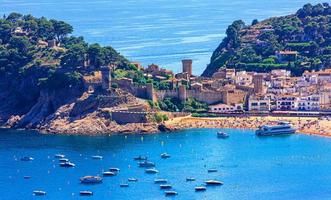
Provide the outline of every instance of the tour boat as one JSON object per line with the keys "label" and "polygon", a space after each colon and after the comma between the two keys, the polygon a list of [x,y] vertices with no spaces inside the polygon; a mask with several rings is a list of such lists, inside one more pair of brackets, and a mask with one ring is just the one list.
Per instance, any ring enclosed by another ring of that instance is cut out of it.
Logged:
{"label": "tour boat", "polygon": [[128,178],[128,181],[131,182],[137,182],[139,180],[135,178]]}
{"label": "tour boat", "polygon": [[205,181],[206,185],[223,185],[223,182],[215,180],[209,180]]}
{"label": "tour boat", "polygon": [[90,184],[100,183],[102,182],[102,178],[99,176],[85,176],[80,178],[81,183]]}
{"label": "tour boat", "polygon": [[278,124],[276,125],[265,125],[261,126],[257,131],[256,129],[256,135],[259,136],[267,136],[282,135],[293,134],[297,131],[296,130],[289,122],[278,122]]}
{"label": "tour boat", "polygon": [[139,167],[155,167],[155,163],[147,161],[145,161],[137,163],[139,164]]}
{"label": "tour boat", "polygon": [[217,137],[220,138],[225,139],[229,137],[230,136],[226,133],[224,132],[217,132]]}
{"label": "tour boat", "polygon": [[33,194],[37,196],[42,196],[46,195],[46,192],[44,191],[39,190],[35,190],[34,192],[33,190]]}
{"label": "tour boat", "polygon": [[61,162],[60,165],[62,167],[75,167],[75,164],[70,162]]}
{"label": "tour boat", "polygon": [[151,169],[146,169],[145,172],[149,174],[155,174],[159,172],[159,171],[154,168],[149,168]]}
{"label": "tour boat", "polygon": [[24,157],[23,157],[19,160],[24,161],[32,161],[35,159],[32,157],[26,156]]}
{"label": "tour boat", "polygon": [[167,183],[167,179],[154,179],[154,183],[158,183],[156,184],[161,183]]}
{"label": "tour boat", "polygon": [[171,196],[179,194],[175,191],[165,191],[165,195],[167,196]]}
{"label": "tour boat", "polygon": [[66,156],[62,154],[55,154],[54,157],[57,158],[64,158]]}
{"label": "tour boat", "polygon": [[119,172],[121,170],[118,168],[109,168],[109,171],[112,172]]}
{"label": "tour boat", "polygon": [[219,171],[216,169],[208,169],[208,173],[211,173]]}
{"label": "tour boat", "polygon": [[161,186],[160,184],[160,189],[170,189],[173,187],[171,185],[167,184],[162,184]]}
{"label": "tour boat", "polygon": [[109,171],[105,171],[104,173],[103,171],[103,176],[114,176],[117,175],[113,172]]}
{"label": "tour boat", "polygon": [[196,179],[192,177],[188,177],[187,176],[186,181],[195,181]]}
{"label": "tour boat", "polygon": [[167,159],[165,158],[170,158],[170,154],[166,153],[163,153],[161,154],[161,158]]}
{"label": "tour boat", "polygon": [[92,196],[93,194],[93,192],[91,191],[80,191],[80,195],[83,196]]}
{"label": "tour boat", "polygon": [[91,158],[95,160],[99,160],[103,159],[103,157],[98,155],[94,155],[96,156],[91,156]]}
{"label": "tour boat", "polygon": [[143,156],[137,156],[139,157],[135,157],[134,160],[142,161],[147,160],[147,157]]}
{"label": "tour boat", "polygon": [[200,191],[206,191],[206,187],[202,186],[197,186],[196,188],[195,186],[195,191],[199,192]]}

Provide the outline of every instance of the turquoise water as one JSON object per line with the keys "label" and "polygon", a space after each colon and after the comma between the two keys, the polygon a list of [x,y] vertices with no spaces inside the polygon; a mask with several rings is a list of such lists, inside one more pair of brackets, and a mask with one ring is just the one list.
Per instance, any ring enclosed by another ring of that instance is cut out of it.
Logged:
{"label": "turquoise water", "polygon": [[[251,130],[222,129],[231,135],[227,140],[217,139],[216,134],[217,129],[192,129],[169,134],[118,136],[101,136],[97,137],[41,135],[33,132],[6,130],[0,130],[0,192],[2,200],[13,199],[111,199],[168,199],[153,181],[155,177],[168,179],[178,193],[174,199],[204,199],[209,200],[230,199],[331,199],[331,153],[331,139],[304,135],[295,135],[283,137],[257,138]],[[86,175],[96,175],[110,167],[118,167],[122,170],[117,176],[105,178],[102,184],[86,186],[79,183],[79,177]],[[157,175],[147,175],[132,158],[139,155],[147,155],[151,161],[156,162],[156,168],[161,172]],[[208,179],[216,179],[224,182],[224,186],[208,188],[206,192],[198,193],[194,192],[194,187]],[[57,161],[53,156],[58,153],[63,153],[77,166],[73,168],[60,168]],[[138,182],[130,184],[129,188],[120,188],[119,184],[125,182],[130,177],[138,178]],[[94,197],[79,197],[79,190],[90,190],[94,192]],[[42,197],[34,197],[31,192],[36,189],[45,190],[48,194]],[[31,156],[35,159],[29,163],[18,160],[23,156]],[[164,152],[171,154],[171,158],[164,160],[159,155]],[[91,155],[102,155],[104,160],[92,160]],[[185,177],[196,177],[196,182],[186,182]],[[219,169],[217,173],[206,173],[209,168]],[[23,176],[31,176],[31,179],[24,179]]]}
{"label": "turquoise water", "polygon": [[122,0],[47,0],[0,0],[0,15],[14,11],[32,15],[65,20],[74,26],[74,35],[82,35],[90,42],[98,42],[106,45],[110,44],[131,60],[137,60],[144,64],[156,63],[178,72],[180,71],[180,60],[184,58],[190,58],[194,60],[194,74],[200,74],[209,62],[211,54],[221,41],[227,27],[234,20],[241,19],[249,24],[255,18],[261,20],[270,17],[291,14],[306,3],[326,2],[319,0],[279,0],[275,1],[265,0],[199,0]]}

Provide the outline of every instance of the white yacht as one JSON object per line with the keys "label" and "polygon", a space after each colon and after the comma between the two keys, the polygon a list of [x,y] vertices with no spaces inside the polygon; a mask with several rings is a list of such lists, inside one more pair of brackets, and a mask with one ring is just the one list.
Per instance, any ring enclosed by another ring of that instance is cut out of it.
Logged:
{"label": "white yacht", "polygon": [[296,132],[296,129],[288,122],[278,122],[278,124],[276,125],[265,125],[261,126],[257,131],[256,129],[256,135],[261,136],[266,136],[279,135],[292,134]]}

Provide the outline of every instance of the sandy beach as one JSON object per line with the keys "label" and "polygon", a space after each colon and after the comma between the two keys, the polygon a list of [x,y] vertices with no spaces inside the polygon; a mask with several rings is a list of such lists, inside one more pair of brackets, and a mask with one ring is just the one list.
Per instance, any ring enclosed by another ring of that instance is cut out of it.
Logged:
{"label": "sandy beach", "polygon": [[273,117],[269,116],[265,117],[257,117],[253,116],[247,117],[229,117],[207,118],[201,118],[189,116],[181,117],[168,120],[165,124],[168,127],[175,129],[201,128],[233,128],[252,129],[256,129],[260,126],[267,124],[272,124],[278,121],[287,121],[293,124],[297,129],[297,133],[322,136],[331,137],[331,121],[325,119],[321,120],[316,117]]}

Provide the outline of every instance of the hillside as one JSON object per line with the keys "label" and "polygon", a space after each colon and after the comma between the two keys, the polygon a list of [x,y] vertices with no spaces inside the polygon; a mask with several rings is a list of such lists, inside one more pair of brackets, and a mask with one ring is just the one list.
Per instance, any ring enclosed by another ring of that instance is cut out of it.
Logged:
{"label": "hillside", "polygon": [[88,77],[100,78],[94,75],[99,74],[102,66],[115,66],[116,70],[112,73],[112,77],[131,77],[135,83],[142,84],[147,82],[139,70],[110,46],[103,47],[98,44],[88,44],[83,37],[75,37],[70,35],[73,31],[73,27],[65,22],[43,18],[36,18],[30,15],[24,15],[17,13],[12,13],[0,19],[0,127],[36,129],[46,132],[55,133],[92,134],[118,132],[156,132],[158,127],[155,122],[147,117],[145,123],[128,125],[124,126],[113,121],[109,113],[109,109],[120,109],[129,105],[138,105],[143,109],[148,107],[147,103],[116,87],[110,89],[112,91],[97,91],[92,94],[86,92],[86,87],[84,80]]}
{"label": "hillside", "polygon": [[306,70],[312,70],[331,67],[331,8],[328,3],[314,5],[306,4],[294,14],[282,17],[275,17],[260,22],[253,20],[252,24],[248,26],[241,20],[233,22],[226,30],[226,36],[213,53],[209,64],[202,75],[209,77],[220,68],[224,67],[250,71],[267,72],[276,69],[288,69],[295,75],[300,75]]}

